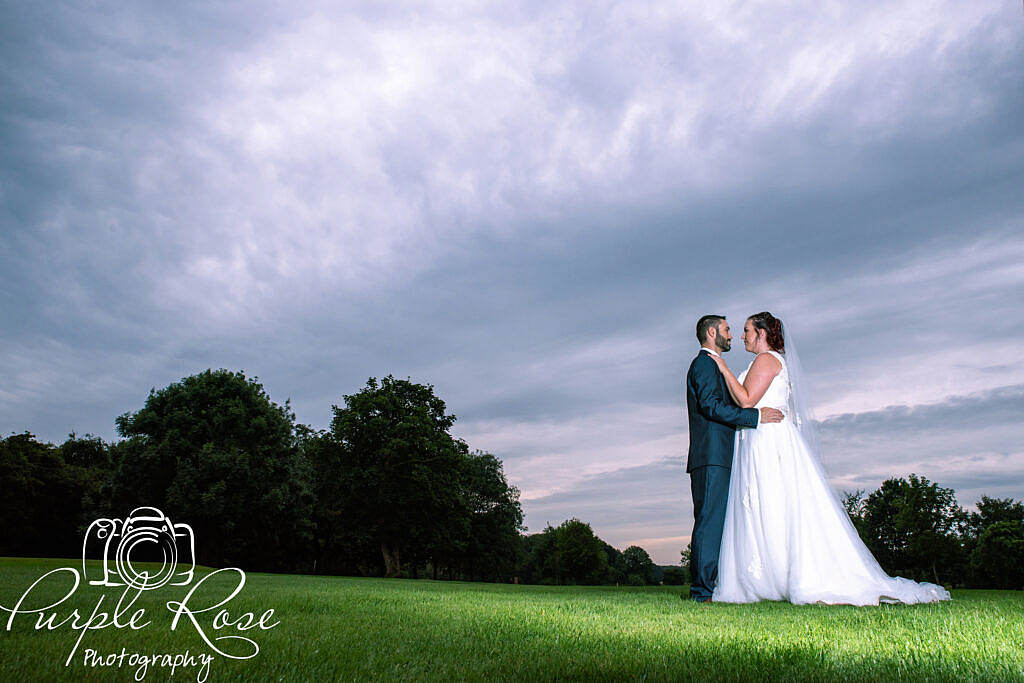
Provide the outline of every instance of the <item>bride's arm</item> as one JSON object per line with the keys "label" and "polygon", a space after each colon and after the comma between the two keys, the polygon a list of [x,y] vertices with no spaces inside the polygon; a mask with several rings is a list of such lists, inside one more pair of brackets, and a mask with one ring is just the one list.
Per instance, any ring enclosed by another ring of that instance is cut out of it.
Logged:
{"label": "bride's arm", "polygon": [[781,364],[773,355],[763,352],[756,357],[747,374],[744,383],[740,383],[725,363],[720,357],[712,357],[721,370],[726,381],[729,392],[738,405],[743,408],[752,407],[762,398],[772,380],[781,370]]}

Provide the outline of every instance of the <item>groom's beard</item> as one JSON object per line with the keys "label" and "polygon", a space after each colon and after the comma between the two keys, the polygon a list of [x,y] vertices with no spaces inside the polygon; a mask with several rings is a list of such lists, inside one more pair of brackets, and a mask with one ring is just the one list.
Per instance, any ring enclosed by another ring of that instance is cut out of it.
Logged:
{"label": "groom's beard", "polygon": [[715,345],[720,352],[728,352],[731,347],[731,342],[722,338],[716,337],[715,341]]}

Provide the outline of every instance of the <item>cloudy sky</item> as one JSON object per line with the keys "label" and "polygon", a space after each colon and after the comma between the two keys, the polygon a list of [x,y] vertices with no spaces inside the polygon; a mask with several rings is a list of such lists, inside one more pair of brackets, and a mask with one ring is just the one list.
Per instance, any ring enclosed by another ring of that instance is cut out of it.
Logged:
{"label": "cloudy sky", "polygon": [[[322,429],[344,395],[387,373],[432,385],[458,419],[454,433],[501,458],[510,481],[520,489],[530,533],[576,515],[619,549],[639,543],[661,564],[675,564],[692,528],[683,379],[697,346],[692,327],[703,313],[725,314],[737,329],[746,315],[768,308],[788,322],[813,385],[827,469],[837,489],[875,488],[886,478],[915,472],[954,489],[967,507],[983,494],[1024,498],[1024,20],[1020,2],[897,1],[880,5],[855,2],[405,3],[4,3],[0,12],[0,283],[0,424],[5,434],[26,430],[58,443],[72,431],[115,439],[114,417],[141,407],[149,391],[210,367],[257,375],[274,401],[290,399],[299,421]],[[727,358],[738,372],[751,360],[738,344]]]}

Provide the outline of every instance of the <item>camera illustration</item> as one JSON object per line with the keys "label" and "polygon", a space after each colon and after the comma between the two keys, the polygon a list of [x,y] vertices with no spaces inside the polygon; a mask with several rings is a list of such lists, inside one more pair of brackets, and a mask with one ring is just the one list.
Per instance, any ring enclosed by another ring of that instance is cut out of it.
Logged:
{"label": "camera illustration", "polygon": [[[194,569],[194,537],[192,528],[185,523],[173,524],[161,510],[153,507],[138,507],[125,520],[102,518],[96,520],[88,527],[83,541],[82,564],[83,575],[90,585],[115,586],[128,585],[141,590],[149,590],[165,585],[187,585],[192,581]],[[86,567],[86,558],[103,560],[101,569]],[[154,569],[152,565],[138,566],[142,563],[160,563],[159,568]]]}

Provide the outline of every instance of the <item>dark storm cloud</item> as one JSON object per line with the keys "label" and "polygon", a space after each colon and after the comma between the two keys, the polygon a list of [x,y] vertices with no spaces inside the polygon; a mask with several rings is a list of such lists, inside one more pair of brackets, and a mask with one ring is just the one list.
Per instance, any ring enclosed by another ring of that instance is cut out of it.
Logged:
{"label": "dark storm cloud", "polygon": [[[0,24],[0,145],[0,266],[4,323],[0,341],[0,419],[6,432],[28,429],[54,441],[73,430],[113,437],[114,416],[140,407],[149,390],[211,366],[258,374],[274,401],[290,398],[300,421],[326,427],[332,405],[373,377],[389,373],[435,384],[471,445],[496,452],[539,515],[545,495],[622,466],[641,479],[686,451],[680,382],[696,346],[692,325],[703,312],[727,313],[738,333],[744,315],[767,308],[783,314],[795,332],[824,417],[879,415],[888,404],[915,406],[1024,382],[1021,366],[1024,148],[1024,48],[1017,9],[905,1],[883,8],[805,3],[786,7],[599,3],[338,8],[332,4],[230,6],[182,3],[6,6]],[[666,537],[643,502],[621,519],[634,538]],[[1010,433],[995,428],[978,471],[1009,472],[993,457],[1010,449]],[[843,473],[851,484],[878,477],[888,461]],[[575,508],[604,521],[596,498]],[[729,362],[747,361],[738,347]]]}
{"label": "dark storm cloud", "polygon": [[927,426],[924,432],[947,439],[950,432],[959,433],[965,430],[984,432],[994,427],[1016,427],[1024,415],[1024,385],[998,387],[975,395],[948,397],[941,402],[915,406],[889,406],[881,410],[863,413],[838,415],[824,422],[824,430],[830,440],[837,443],[879,433],[886,439],[898,430],[905,438],[921,432],[923,426]]}

